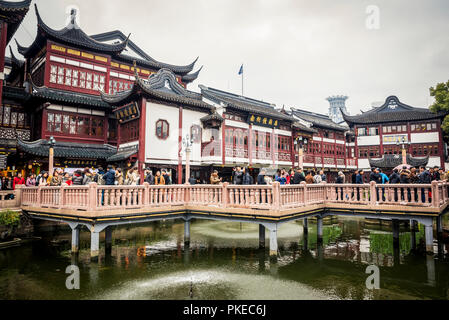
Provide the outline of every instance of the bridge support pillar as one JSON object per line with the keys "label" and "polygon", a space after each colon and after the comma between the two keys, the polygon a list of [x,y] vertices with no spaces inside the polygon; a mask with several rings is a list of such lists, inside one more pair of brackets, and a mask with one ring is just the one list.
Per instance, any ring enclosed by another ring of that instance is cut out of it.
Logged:
{"label": "bridge support pillar", "polygon": [[270,228],[270,257],[277,257],[278,250],[277,233],[277,226],[275,223],[274,226],[271,230]]}
{"label": "bridge support pillar", "polygon": [[417,226],[417,222],[414,220],[410,220],[410,237],[411,249],[412,251],[416,250],[416,231],[418,230]]}
{"label": "bridge support pillar", "polygon": [[271,259],[276,259],[277,257],[278,249],[277,234],[277,230],[278,226],[277,223],[263,223],[262,225],[270,231],[270,247],[269,254]]}
{"label": "bridge support pillar", "polygon": [[184,246],[188,247],[190,244],[190,220],[185,220],[184,225]]}
{"label": "bridge support pillar", "polygon": [[91,234],[91,260],[98,260],[99,252],[99,236],[100,232],[94,229],[94,227],[92,227]]}
{"label": "bridge support pillar", "polygon": [[106,228],[105,229],[105,250],[107,254],[110,254],[112,250],[112,227],[110,226]]}
{"label": "bridge support pillar", "polygon": [[440,215],[436,218],[437,228],[437,238],[439,242],[442,238],[443,233],[442,220],[442,215]]}
{"label": "bridge support pillar", "polygon": [[317,216],[317,241],[318,243],[322,243],[323,241],[323,218],[321,216]]}
{"label": "bridge support pillar", "polygon": [[265,247],[265,226],[261,224],[259,224],[259,249],[264,249]]}
{"label": "bridge support pillar", "polygon": [[304,234],[308,234],[308,218],[304,218],[303,221],[303,232]]}
{"label": "bridge support pillar", "polygon": [[399,220],[395,219],[393,219],[392,222],[393,240],[393,247],[399,247]]}
{"label": "bridge support pillar", "polygon": [[431,217],[420,217],[416,219],[419,223],[423,224],[425,228],[425,234],[426,252],[429,254],[433,254],[433,218]]}
{"label": "bridge support pillar", "polygon": [[80,231],[80,227],[79,225],[75,225],[73,228],[71,225],[72,231],[71,249],[72,253],[78,253],[79,251],[79,241]]}

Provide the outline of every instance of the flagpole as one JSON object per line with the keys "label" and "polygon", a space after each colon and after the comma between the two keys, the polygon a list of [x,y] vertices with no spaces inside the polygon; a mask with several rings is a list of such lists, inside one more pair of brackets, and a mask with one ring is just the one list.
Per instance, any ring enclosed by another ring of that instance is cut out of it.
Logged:
{"label": "flagpole", "polygon": [[[242,96],[244,96],[244,67],[242,70]],[[242,65],[243,67],[243,64]]]}

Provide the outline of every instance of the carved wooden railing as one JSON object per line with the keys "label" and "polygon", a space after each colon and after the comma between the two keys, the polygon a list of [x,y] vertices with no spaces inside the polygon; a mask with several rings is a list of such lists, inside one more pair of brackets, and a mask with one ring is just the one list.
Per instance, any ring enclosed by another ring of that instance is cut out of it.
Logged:
{"label": "carved wooden railing", "polygon": [[267,214],[281,210],[304,206],[334,203],[353,204],[361,204],[373,206],[386,205],[428,207],[439,208],[448,203],[449,199],[449,183],[435,181],[430,184],[392,184],[376,185],[373,181],[369,184],[317,184],[281,185],[277,182],[270,185],[232,185],[225,183],[218,185],[174,185],[156,186],[147,184],[135,186],[106,186],[93,183],[87,186],[35,187],[21,187],[14,191],[0,192],[0,196],[11,193],[15,194],[15,200],[0,200],[1,207],[14,206],[81,210],[86,211],[95,211],[120,210],[159,207],[194,206],[203,206],[225,208],[244,208],[265,210]]}

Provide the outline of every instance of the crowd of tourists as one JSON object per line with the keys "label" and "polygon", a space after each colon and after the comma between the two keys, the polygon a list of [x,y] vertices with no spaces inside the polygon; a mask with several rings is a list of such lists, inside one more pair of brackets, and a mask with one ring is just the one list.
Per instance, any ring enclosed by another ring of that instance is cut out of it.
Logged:
{"label": "crowd of tourists", "polygon": [[[312,170],[304,171],[300,168],[287,170],[279,168],[273,175],[267,173],[267,169],[262,168],[255,179],[251,174],[248,168],[237,166],[232,171],[231,183],[238,185],[269,185],[276,181],[283,185],[306,183],[311,184],[324,182],[342,184],[346,183],[359,184],[369,183],[374,180],[377,184],[429,184],[433,181],[448,181],[449,173],[436,166],[428,169],[423,166],[418,168],[405,166],[401,169],[395,169],[388,175],[378,168],[372,168],[370,172],[366,173],[362,170],[356,170],[347,177],[341,170],[333,180],[328,182],[328,177],[323,170]],[[37,175],[31,174],[25,179],[20,172],[14,178],[8,177],[1,177],[0,184],[1,190],[14,190],[17,185],[37,186],[86,185],[92,182],[102,185],[139,185],[145,182],[151,185],[168,185],[173,184],[171,172],[164,170],[157,170],[155,174],[148,167],[144,171],[144,177],[140,176],[137,167],[130,168],[125,174],[123,170],[109,165],[105,170],[100,166],[97,171],[87,167],[83,170],[77,170],[71,173],[57,167],[51,175],[44,170]],[[219,176],[218,170],[213,170],[209,180],[209,184],[219,184],[223,182],[223,178]],[[191,176],[188,184],[198,184],[199,180]]]}

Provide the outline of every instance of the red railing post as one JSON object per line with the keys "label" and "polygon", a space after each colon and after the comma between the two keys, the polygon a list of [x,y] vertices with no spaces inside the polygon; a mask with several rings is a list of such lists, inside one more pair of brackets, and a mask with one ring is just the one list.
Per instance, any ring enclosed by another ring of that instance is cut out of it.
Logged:
{"label": "red railing post", "polygon": [[63,208],[65,205],[65,186],[63,183],[60,187],[59,196],[59,209]]}
{"label": "red railing post", "polygon": [[14,193],[15,205],[17,207],[21,207],[22,203],[22,188],[26,187],[23,185],[16,185]]}
{"label": "red railing post", "polygon": [[89,182],[88,197],[88,202],[87,210],[90,211],[95,211],[97,208],[97,183],[93,182],[91,182],[90,184]]}
{"label": "red railing post", "polygon": [[370,184],[370,203],[371,205],[375,205],[377,201],[376,184],[376,182],[375,181],[371,181]]}
{"label": "red railing post", "polygon": [[303,181],[299,184],[302,186],[303,190],[303,205],[305,206],[307,202],[308,197],[307,196],[307,185],[305,181]]}
{"label": "red railing post", "polygon": [[438,181],[435,180],[431,182],[432,203],[432,207],[436,207],[435,208],[439,207],[439,195],[440,197],[439,190],[439,186]]}
{"label": "red railing post", "polygon": [[143,199],[143,206],[147,206],[149,203],[149,186],[150,186],[148,182],[144,182],[143,184],[144,188]]}
{"label": "red railing post", "polygon": [[280,183],[276,181],[272,184],[273,203],[273,208],[275,211],[279,211],[280,209]]}
{"label": "red railing post", "polygon": [[228,182],[224,182],[222,185],[222,207],[225,208],[227,207],[228,203],[229,196],[228,193],[228,187],[229,183]]}

